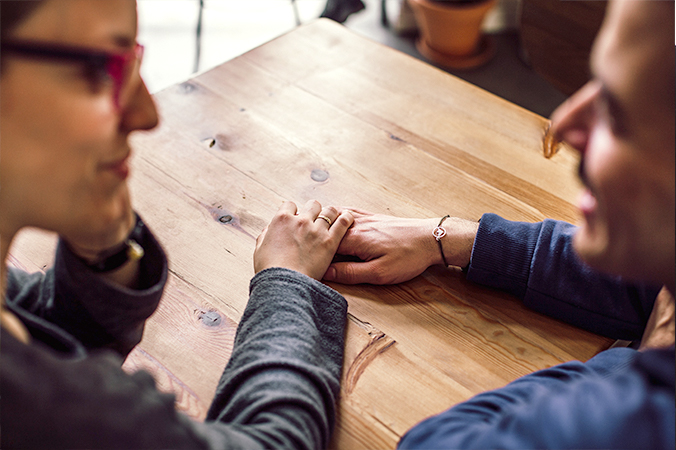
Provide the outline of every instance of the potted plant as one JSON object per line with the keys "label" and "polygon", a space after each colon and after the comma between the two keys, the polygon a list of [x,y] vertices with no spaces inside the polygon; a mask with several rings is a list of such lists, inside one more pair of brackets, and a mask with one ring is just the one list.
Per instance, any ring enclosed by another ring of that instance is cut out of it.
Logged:
{"label": "potted plant", "polygon": [[413,10],[420,33],[416,46],[423,56],[434,62],[447,67],[456,68],[468,68],[475,67],[486,62],[494,53],[492,42],[481,33],[481,26],[485,16],[498,0],[408,0]]}

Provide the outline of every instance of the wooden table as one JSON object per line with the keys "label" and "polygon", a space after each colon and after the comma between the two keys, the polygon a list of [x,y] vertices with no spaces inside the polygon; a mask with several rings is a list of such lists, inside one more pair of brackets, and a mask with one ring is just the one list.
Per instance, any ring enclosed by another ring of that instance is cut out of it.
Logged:
{"label": "wooden table", "polygon": [[[216,68],[155,95],[163,124],[152,132],[135,134],[132,142],[135,153],[131,183],[134,204],[166,248],[170,261],[170,279],[159,310],[148,322],[143,340],[124,363],[127,369],[145,368],[155,375],[162,389],[177,392],[177,407],[198,419],[203,419],[232,346],[235,328],[246,305],[255,239],[284,200],[350,206],[399,216],[438,217],[448,214],[475,219],[490,211],[514,220],[537,221],[547,217],[576,221],[574,201],[578,187],[574,174],[577,156],[565,148],[549,160],[542,156],[542,139],[547,120],[397,51],[369,41],[328,20],[319,20],[289,33]],[[342,449],[393,449],[401,435],[415,423],[487,389],[497,388],[526,373],[573,359],[586,360],[612,342],[532,312],[511,296],[467,283],[460,272],[438,267],[407,283],[388,287],[332,285],[350,302],[346,352],[339,419],[332,447]],[[31,271],[51,265],[54,236],[27,230],[17,238],[9,262]]]}

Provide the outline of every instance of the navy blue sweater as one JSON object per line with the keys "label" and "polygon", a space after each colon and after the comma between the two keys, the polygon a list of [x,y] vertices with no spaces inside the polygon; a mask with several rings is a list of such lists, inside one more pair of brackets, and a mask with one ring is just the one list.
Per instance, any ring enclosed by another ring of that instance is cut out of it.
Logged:
{"label": "navy blue sweater", "polygon": [[[673,348],[640,352],[627,348],[609,349],[586,362],[572,361],[522,377],[502,388],[481,394],[415,426],[400,440],[399,449],[511,448],[515,449],[538,448],[628,448],[654,448],[673,449],[675,445],[675,361]],[[534,224],[507,221],[493,214],[482,216],[467,276],[469,280],[510,292],[519,297],[531,308],[593,332],[617,339],[633,340],[640,338],[653,306],[659,287],[624,283],[620,278],[600,274],[583,264],[571,246],[576,227],[566,223],[550,220]]]}

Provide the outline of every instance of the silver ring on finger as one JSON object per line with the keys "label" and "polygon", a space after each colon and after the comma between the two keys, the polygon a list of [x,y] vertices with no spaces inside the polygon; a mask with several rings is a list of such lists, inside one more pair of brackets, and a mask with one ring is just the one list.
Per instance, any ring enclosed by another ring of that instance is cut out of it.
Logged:
{"label": "silver ring on finger", "polygon": [[324,215],[321,214],[317,216],[317,219],[321,219],[327,222],[327,223],[330,228],[333,222],[330,218]]}

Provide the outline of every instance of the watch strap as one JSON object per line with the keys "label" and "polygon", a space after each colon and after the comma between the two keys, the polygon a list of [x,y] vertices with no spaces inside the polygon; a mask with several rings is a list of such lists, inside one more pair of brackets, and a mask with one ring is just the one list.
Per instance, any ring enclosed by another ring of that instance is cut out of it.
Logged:
{"label": "watch strap", "polygon": [[130,261],[136,261],[141,259],[145,253],[143,248],[139,242],[143,242],[143,235],[145,226],[140,216],[136,215],[136,222],[135,226],[123,244],[118,249],[114,249],[110,254],[106,255],[98,261],[94,263],[86,263],[87,267],[98,273],[103,273],[112,271],[120,267]]}

